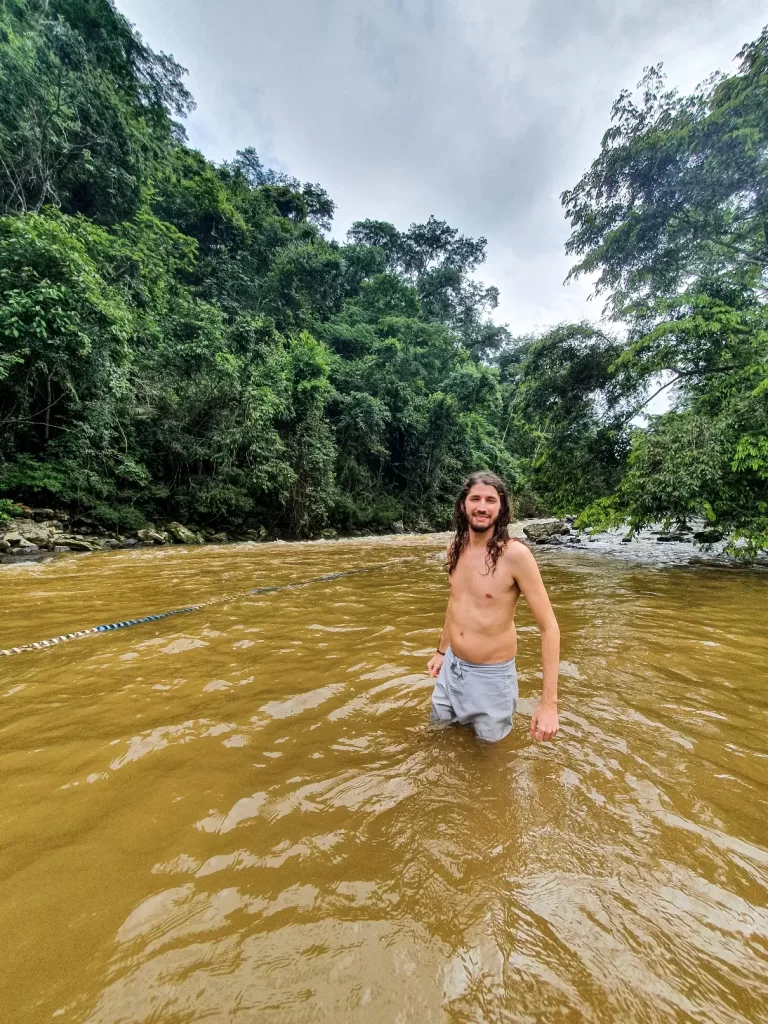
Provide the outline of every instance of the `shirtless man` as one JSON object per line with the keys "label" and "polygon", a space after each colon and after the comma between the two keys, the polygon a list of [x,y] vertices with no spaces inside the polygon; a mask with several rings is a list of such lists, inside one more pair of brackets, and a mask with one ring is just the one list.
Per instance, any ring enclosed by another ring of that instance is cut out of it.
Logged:
{"label": "shirtless man", "polygon": [[550,740],[558,733],[557,686],[559,663],[559,628],[534,557],[523,543],[508,539],[510,507],[505,486],[499,478],[485,471],[472,474],[463,486],[456,503],[454,517],[455,534],[448,548],[450,595],[439,646],[428,664],[429,673],[436,681],[432,699],[431,720],[471,725],[479,738],[492,742],[503,739],[511,730],[518,694],[515,660],[517,643],[514,615],[520,593],[524,595],[541,633],[543,672],[542,698],[531,721],[531,734],[536,741]]}

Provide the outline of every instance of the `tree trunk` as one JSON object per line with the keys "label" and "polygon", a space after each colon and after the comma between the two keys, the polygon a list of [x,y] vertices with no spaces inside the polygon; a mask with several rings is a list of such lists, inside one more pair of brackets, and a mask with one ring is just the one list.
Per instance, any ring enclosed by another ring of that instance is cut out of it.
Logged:
{"label": "tree trunk", "polygon": [[47,374],[47,405],[45,415],[45,428],[44,435],[46,443],[48,442],[50,434],[50,421],[52,401],[52,394],[51,375]]}

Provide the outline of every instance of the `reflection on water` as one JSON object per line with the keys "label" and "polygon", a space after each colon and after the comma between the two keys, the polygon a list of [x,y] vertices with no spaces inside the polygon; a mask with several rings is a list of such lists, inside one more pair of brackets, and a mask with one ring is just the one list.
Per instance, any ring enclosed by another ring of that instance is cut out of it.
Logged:
{"label": "reflection on water", "polygon": [[[768,576],[698,568],[653,568],[575,553],[545,552],[541,563],[563,631],[561,736],[551,747],[532,746],[526,731],[539,686],[538,639],[525,608],[521,609],[520,702],[515,732],[500,746],[484,747],[461,729],[434,730],[426,723],[431,683],[424,670],[441,623],[446,595],[439,541],[414,540],[121,552],[4,569],[0,578],[0,647],[213,598],[223,599],[200,612],[0,662],[0,940],[2,1021],[95,1024],[210,1022],[470,1022],[597,1021],[757,1022],[768,1004],[768,670]],[[226,594],[364,566],[381,569],[317,586],[227,601]]]}

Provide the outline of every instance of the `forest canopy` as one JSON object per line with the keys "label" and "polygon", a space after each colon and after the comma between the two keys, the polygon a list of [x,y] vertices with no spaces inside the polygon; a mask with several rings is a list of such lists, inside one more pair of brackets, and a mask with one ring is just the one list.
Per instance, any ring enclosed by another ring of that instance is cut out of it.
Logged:
{"label": "forest canopy", "polygon": [[[335,204],[319,183],[303,182],[264,166],[255,147],[245,147],[219,166],[188,146],[182,122],[193,105],[180,65],[150,48],[109,0],[3,0],[0,10],[0,497],[68,507],[118,531],[171,519],[235,531],[264,526],[271,535],[307,537],[326,531],[388,530],[399,520],[412,527],[447,527],[457,485],[470,470],[489,467],[510,482],[520,514],[571,512],[594,526],[706,518],[753,551],[768,546],[768,327],[765,302],[768,259],[768,32],[743,48],[736,74],[714,76],[690,97],[666,89],[659,68],[649,70],[637,93],[621,93],[595,163],[563,198],[576,274],[593,274],[608,314],[602,324],[560,324],[538,336],[516,338],[492,319],[499,292],[478,279],[487,241],[467,237],[434,216],[405,230],[375,219],[355,223],[342,243],[329,236]],[[667,413],[644,419],[646,403],[662,388],[672,399]]]}

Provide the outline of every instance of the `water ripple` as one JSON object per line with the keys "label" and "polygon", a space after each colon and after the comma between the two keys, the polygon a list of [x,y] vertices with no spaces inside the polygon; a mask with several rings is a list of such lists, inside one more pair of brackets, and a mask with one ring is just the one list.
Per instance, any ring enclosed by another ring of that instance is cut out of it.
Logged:
{"label": "water ripple", "polygon": [[[563,632],[561,735],[553,746],[535,747],[526,732],[540,686],[538,636],[526,608],[520,608],[520,697],[515,732],[500,746],[484,746],[460,729],[435,730],[426,722],[431,683],[424,670],[445,611],[445,579],[434,539],[130,552],[36,566],[10,575],[2,630],[54,635],[76,609],[83,620],[127,618],[171,592],[179,603],[216,598],[193,622],[167,620],[1,666],[0,908],[6,1019],[25,1024],[54,1019],[78,1024],[355,1021],[524,1022],[550,1020],[755,1024],[768,1004],[768,836],[764,797],[768,780],[768,630],[765,619],[768,578],[725,571],[657,568],[555,551],[540,556]],[[321,589],[230,600],[229,593],[374,564],[387,572],[331,581]]]}

